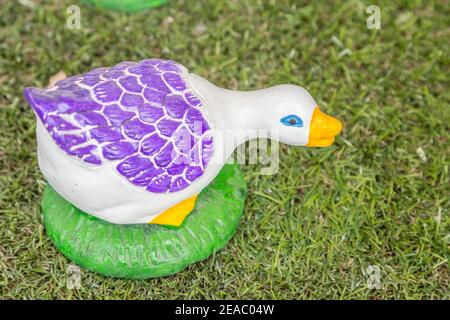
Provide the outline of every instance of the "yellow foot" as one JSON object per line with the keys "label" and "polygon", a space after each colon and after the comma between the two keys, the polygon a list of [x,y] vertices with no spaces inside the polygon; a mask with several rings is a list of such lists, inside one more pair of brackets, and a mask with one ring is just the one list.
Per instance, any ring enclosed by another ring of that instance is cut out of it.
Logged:
{"label": "yellow foot", "polygon": [[196,195],[182,201],[174,206],[166,210],[157,216],[148,223],[153,224],[158,224],[176,226],[176,227],[180,226],[186,217],[193,209],[198,195]]}

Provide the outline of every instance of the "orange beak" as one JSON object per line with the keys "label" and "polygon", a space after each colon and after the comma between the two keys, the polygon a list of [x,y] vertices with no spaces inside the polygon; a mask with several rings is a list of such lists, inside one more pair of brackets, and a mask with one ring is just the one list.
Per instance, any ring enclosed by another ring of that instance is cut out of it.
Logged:
{"label": "orange beak", "polygon": [[342,129],[342,125],[340,121],[320,111],[319,107],[316,107],[313,112],[310,128],[309,138],[306,146],[313,147],[327,147],[331,145],[334,141],[335,137]]}

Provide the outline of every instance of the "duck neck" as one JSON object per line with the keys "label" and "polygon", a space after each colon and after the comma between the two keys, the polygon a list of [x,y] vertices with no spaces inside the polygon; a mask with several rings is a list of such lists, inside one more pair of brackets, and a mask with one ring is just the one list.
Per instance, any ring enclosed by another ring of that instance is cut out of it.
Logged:
{"label": "duck neck", "polygon": [[[271,88],[253,91],[239,91],[224,89],[217,86],[211,83],[205,79],[195,74],[189,74],[189,80],[194,89],[200,96],[213,113],[216,129],[246,132],[250,135],[246,140],[257,137],[257,133],[259,129],[268,129],[264,120],[264,112],[269,105],[273,106],[275,97]],[[252,137],[251,131],[255,132]]]}

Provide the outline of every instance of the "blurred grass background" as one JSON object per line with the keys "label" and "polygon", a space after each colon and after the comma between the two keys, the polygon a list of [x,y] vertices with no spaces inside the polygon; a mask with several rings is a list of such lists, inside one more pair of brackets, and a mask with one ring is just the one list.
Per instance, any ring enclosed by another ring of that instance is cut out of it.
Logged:
{"label": "blurred grass background", "polygon": [[[0,298],[131,299],[223,298],[326,299],[449,299],[450,190],[449,183],[450,130],[449,59],[450,11],[449,1],[378,1],[381,11],[381,30],[369,30],[366,25],[368,1],[212,1],[171,1],[161,8],[130,14],[111,12],[81,4],[81,30],[66,29],[67,7],[78,1],[0,1]],[[243,220],[235,236],[225,248],[210,258],[170,277],[139,281],[106,278],[82,269],[81,288],[71,290],[66,287],[68,260],[58,253],[45,234],[39,204],[45,183],[37,165],[34,115],[21,96],[24,86],[46,86],[50,77],[61,70],[70,75],[80,74],[98,66],[109,66],[124,60],[137,60],[150,57],[161,57],[179,61],[192,71],[222,86],[242,90],[250,90],[282,83],[292,83],[306,87],[325,111],[343,120],[344,130],[333,147],[322,149],[297,148],[281,145],[281,167],[277,175],[261,176],[258,165],[242,166],[248,183],[249,193]],[[367,287],[369,265],[380,269],[380,289]]]}

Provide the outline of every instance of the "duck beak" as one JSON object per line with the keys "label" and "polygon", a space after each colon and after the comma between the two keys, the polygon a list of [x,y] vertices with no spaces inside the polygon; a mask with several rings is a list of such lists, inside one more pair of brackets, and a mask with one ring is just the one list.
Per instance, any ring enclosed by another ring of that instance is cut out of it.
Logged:
{"label": "duck beak", "polygon": [[311,147],[327,147],[331,145],[334,141],[335,137],[342,129],[342,125],[340,121],[320,111],[319,107],[316,107],[313,112],[312,118],[310,126],[310,130],[308,142],[306,146]]}

